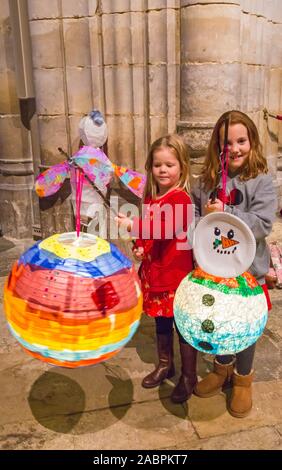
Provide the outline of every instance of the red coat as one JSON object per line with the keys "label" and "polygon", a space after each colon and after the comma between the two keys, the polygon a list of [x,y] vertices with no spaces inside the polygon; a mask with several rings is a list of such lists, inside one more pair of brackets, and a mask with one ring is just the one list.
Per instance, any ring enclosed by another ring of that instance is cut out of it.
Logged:
{"label": "red coat", "polygon": [[[148,281],[150,292],[162,292],[170,290],[176,290],[181,281],[193,268],[193,260],[191,247],[187,242],[187,230],[193,218],[192,213],[193,206],[189,195],[183,190],[176,188],[162,197],[154,200],[149,198],[145,199],[145,204],[149,204],[142,219],[137,218],[133,219],[132,235],[139,237],[136,242],[136,246],[143,246],[145,251],[145,255],[140,269],[147,274],[145,276]],[[167,212],[163,213],[166,208]]]}

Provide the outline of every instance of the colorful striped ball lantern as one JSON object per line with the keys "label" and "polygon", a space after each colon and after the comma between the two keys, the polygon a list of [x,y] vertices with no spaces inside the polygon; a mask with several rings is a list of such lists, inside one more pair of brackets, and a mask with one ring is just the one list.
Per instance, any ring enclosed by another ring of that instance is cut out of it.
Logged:
{"label": "colorful striped ball lantern", "polygon": [[255,343],[262,333],[267,320],[268,311],[266,298],[262,288],[249,272],[245,272],[251,265],[255,255],[256,245],[254,237],[251,231],[244,222],[230,213],[210,213],[200,221],[194,233],[194,252],[198,267],[184,278],[177,289],[174,301],[174,314],[177,327],[186,341],[198,350],[207,353],[221,355],[238,353]]}
{"label": "colorful striped ball lantern", "polygon": [[83,233],[77,238],[75,233],[56,234],[36,244],[26,251],[14,265],[6,283],[4,293],[4,308],[10,331],[25,350],[33,356],[45,362],[60,366],[72,368],[95,364],[106,360],[115,355],[132,338],[138,327],[142,310],[142,296],[138,277],[130,260],[119,251],[116,246],[90,234]]}

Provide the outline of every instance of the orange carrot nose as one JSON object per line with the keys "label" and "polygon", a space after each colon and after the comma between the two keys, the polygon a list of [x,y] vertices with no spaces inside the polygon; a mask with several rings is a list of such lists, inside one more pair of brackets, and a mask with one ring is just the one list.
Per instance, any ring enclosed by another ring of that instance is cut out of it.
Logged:
{"label": "orange carrot nose", "polygon": [[228,237],[221,236],[222,248],[224,249],[229,248],[235,245],[239,244],[239,242],[235,240],[227,238]]}

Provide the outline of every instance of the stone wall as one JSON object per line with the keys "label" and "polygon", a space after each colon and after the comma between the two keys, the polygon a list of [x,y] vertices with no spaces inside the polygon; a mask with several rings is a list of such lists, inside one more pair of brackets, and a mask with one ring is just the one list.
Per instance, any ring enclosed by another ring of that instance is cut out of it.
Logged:
{"label": "stone wall", "polygon": [[[281,122],[269,118],[268,122],[263,119],[263,107],[276,114],[282,111],[281,75],[282,59],[282,12],[279,0],[252,0],[214,1],[200,0],[61,0],[27,0],[32,60],[32,69],[36,102],[39,155],[35,155],[31,145],[32,135],[21,123],[15,83],[15,69],[8,0],[1,0],[0,21],[0,169],[21,168],[32,170],[32,162],[39,158],[43,167],[63,160],[56,148],[61,147],[70,153],[78,149],[78,121],[95,106],[104,112],[109,130],[108,154],[112,160],[143,171],[149,143],[165,133],[177,131],[184,135],[193,156],[194,171],[198,173],[213,124],[222,112],[234,108],[247,112],[257,123],[276,184],[282,186],[281,170],[277,164],[282,140]],[[31,191],[33,175],[2,175],[0,176],[1,206],[0,220],[4,233],[19,237],[27,236],[34,221],[34,204]],[[68,201],[63,197],[40,212],[43,235],[71,228],[71,212]]]}
{"label": "stone wall", "polygon": [[[222,113],[230,109],[239,109],[249,114],[258,127],[271,172],[277,185],[281,185],[281,177],[277,169],[277,159],[281,150],[281,122],[271,118],[264,120],[263,108],[267,108],[270,113],[282,113],[282,16],[281,3],[277,1],[241,0],[234,1],[182,0],[181,5],[181,95],[180,121],[177,130],[184,135],[194,157],[203,157],[213,124]],[[200,167],[202,158],[195,158],[195,165]]]}

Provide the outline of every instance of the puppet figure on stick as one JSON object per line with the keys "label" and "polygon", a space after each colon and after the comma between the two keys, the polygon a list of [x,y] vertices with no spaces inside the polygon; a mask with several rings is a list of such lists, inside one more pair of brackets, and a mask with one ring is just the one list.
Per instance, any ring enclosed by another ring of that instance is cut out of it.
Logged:
{"label": "puppet figure on stick", "polygon": [[[132,191],[142,191],[143,178],[141,174],[137,182],[137,172],[114,166],[101,149],[88,146],[81,149],[71,158],[50,168],[38,176],[36,183],[36,192],[41,197],[53,194],[61,187],[65,179],[70,175],[73,184],[76,212],[76,232],[57,234],[38,242],[24,253],[14,265],[5,285],[4,296],[4,307],[9,329],[26,352],[43,361],[56,365],[72,368],[100,363],[115,355],[131,339],[138,327],[142,310],[142,298],[139,279],[131,261],[119,251],[114,244],[88,233],[80,233],[80,215],[81,205],[86,204],[83,209],[87,211],[95,199],[95,195],[105,202],[105,191],[113,174],[118,170],[121,175],[129,175],[127,182]],[[92,192],[93,199],[84,201],[83,194],[86,184]]]}

